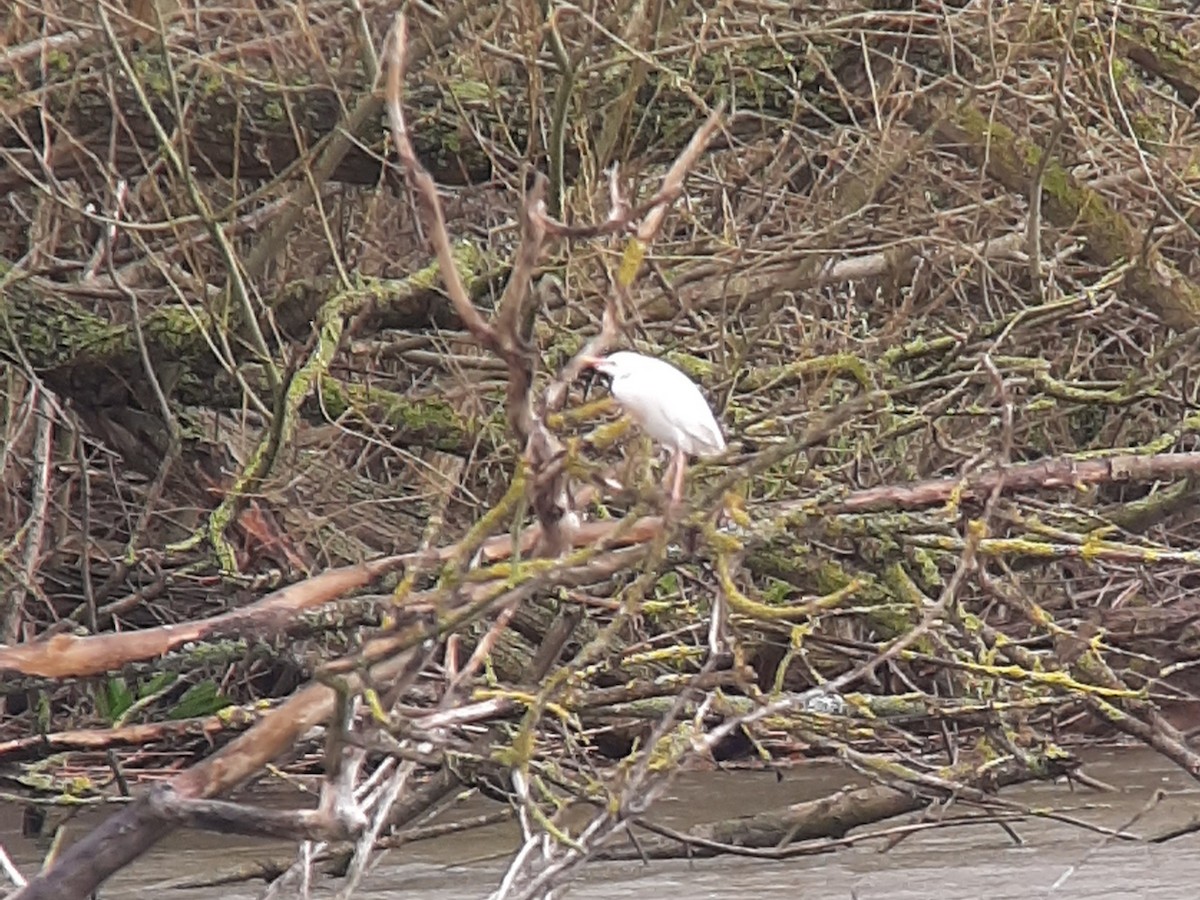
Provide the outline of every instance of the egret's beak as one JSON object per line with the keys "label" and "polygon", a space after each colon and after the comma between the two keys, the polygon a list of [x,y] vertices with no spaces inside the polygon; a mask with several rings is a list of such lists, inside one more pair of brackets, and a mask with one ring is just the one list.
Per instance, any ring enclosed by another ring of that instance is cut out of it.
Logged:
{"label": "egret's beak", "polygon": [[583,366],[583,371],[581,376],[583,381],[583,389],[582,398],[585,403],[591,388],[599,374],[596,365],[601,361],[599,357],[585,355],[579,359]]}

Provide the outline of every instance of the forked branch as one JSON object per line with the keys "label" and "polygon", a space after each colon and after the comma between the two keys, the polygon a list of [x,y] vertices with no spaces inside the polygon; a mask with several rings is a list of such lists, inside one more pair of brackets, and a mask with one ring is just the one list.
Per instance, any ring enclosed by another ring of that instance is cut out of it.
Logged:
{"label": "forked branch", "polygon": [[523,448],[533,487],[532,505],[541,527],[542,537],[538,551],[545,555],[559,555],[571,542],[566,530],[574,523],[561,460],[564,450],[535,411],[533,401],[534,355],[525,335],[529,282],[540,257],[545,234],[544,219],[539,213],[544,204],[545,178],[538,177],[526,198],[521,217],[521,243],[498,313],[489,322],[472,303],[455,268],[445,219],[433,180],[416,157],[403,114],[402,91],[407,45],[407,19],[398,13],[391,42],[386,49],[387,73],[387,106],[392,136],[402,165],[426,219],[427,230],[437,256],[449,300],[480,346],[497,354],[505,362],[508,378],[506,405],[509,427]]}
{"label": "forked branch", "polygon": [[[544,206],[545,178],[537,176],[520,210],[521,240],[510,278],[496,316],[487,319],[472,303],[454,265],[450,239],[434,181],[417,158],[404,117],[402,95],[407,53],[407,18],[398,13],[392,35],[383,55],[387,66],[386,102],[392,138],[401,164],[426,223],[450,302],[479,345],[503,359],[508,373],[507,414],[511,431],[522,445],[531,476],[532,504],[542,531],[539,554],[556,556],[572,543],[568,530],[576,527],[563,461],[563,447],[544,424],[544,412],[562,407],[570,384],[581,372],[583,355],[603,352],[615,343],[623,327],[622,309],[628,307],[628,289],[637,276],[648,247],[660,231],[670,204],[682,193],[684,179],[721,125],[721,108],[714,110],[667,172],[660,188],[645,208],[640,225],[632,227],[632,207],[623,195],[615,168],[610,176],[611,212],[604,224],[590,228],[570,227],[549,217]],[[539,410],[533,402],[535,355],[529,344],[529,286],[547,234],[568,238],[632,232],[621,266],[615,276],[600,331],[563,370],[546,392]]]}
{"label": "forked branch", "polygon": [[[545,393],[543,411],[557,411],[565,402],[568,387],[582,372],[585,358],[602,355],[615,345],[624,327],[624,311],[632,306],[629,290],[640,270],[647,251],[660,232],[669,207],[682,193],[684,180],[721,127],[724,106],[717,105],[664,175],[661,187],[647,204],[635,213],[622,192],[616,167],[610,172],[610,215],[606,222],[590,230],[566,225],[543,216],[547,233],[557,236],[588,236],[635,231],[623,250],[621,263],[616,272],[610,275],[611,289],[607,298],[600,332],[588,340],[564,368]],[[640,213],[642,222],[634,230],[629,223]]]}

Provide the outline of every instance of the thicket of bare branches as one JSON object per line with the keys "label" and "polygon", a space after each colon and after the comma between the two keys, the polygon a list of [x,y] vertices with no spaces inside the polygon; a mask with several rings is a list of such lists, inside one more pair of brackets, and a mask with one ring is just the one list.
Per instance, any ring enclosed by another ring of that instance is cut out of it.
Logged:
{"label": "thicket of bare branches", "polygon": [[[140,781],[154,785],[22,889],[20,897],[82,896],[173,828],[193,827],[312,840],[356,884],[375,846],[417,839],[408,824],[468,784],[507,798],[526,838],[496,896],[539,897],[595,857],[725,852],[738,845],[817,853],[851,828],[948,801],[988,805],[1005,784],[1073,772],[1070,744],[1098,731],[1134,736],[1200,777],[1187,729],[1196,725],[1197,409],[1200,27],[1185,5],[755,2],[709,5],[464,2],[441,14],[414,6],[398,41],[394,3],[289,4],[19,0],[0,20],[0,305],[5,389],[0,617],[0,765],[22,776],[90,773],[84,799],[96,803]],[[622,346],[667,356],[701,383],[725,425],[731,451],[692,470],[686,510],[665,510],[651,449],[606,400],[578,389],[581,356]],[[753,823],[720,822],[687,837],[658,830],[627,849],[672,770],[743,754],[836,754],[878,783]],[[317,810],[277,814],[217,799],[282,757],[324,777]],[[200,750],[204,760],[166,779],[144,751]],[[582,830],[565,831],[563,805],[596,810]],[[284,893],[305,870],[298,862],[270,890]]]}

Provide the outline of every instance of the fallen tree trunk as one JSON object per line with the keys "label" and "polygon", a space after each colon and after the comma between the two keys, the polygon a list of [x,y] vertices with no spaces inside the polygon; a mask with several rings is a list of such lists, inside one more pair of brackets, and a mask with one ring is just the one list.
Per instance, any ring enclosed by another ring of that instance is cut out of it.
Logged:
{"label": "fallen tree trunk", "polygon": [[1001,788],[1035,780],[1052,780],[1069,773],[1080,765],[1072,757],[1044,756],[1031,766],[1013,758],[998,766],[995,761],[965,761],[937,772],[935,776],[920,776],[902,787],[883,784],[844,789],[816,800],[794,804],[784,809],[723,820],[691,828],[684,834],[673,836],[640,832],[636,844],[617,841],[597,852],[597,859],[620,860],[714,857],[742,849],[782,849],[795,842],[842,838],[851,830],[952,799],[985,802]]}
{"label": "fallen tree trunk", "polygon": [[1040,146],[967,102],[947,113],[920,107],[914,108],[912,118],[922,129],[932,124],[939,143],[981,166],[986,174],[1011,191],[1027,195],[1035,181],[1040,187],[1042,208],[1048,220],[1061,228],[1076,227],[1086,238],[1084,256],[1104,266],[1130,265],[1123,281],[1124,289],[1166,324],[1182,331],[1200,324],[1200,288],[1173,266],[1152,243],[1148,243],[1141,229],[1095,189],[1079,183],[1049,149]]}

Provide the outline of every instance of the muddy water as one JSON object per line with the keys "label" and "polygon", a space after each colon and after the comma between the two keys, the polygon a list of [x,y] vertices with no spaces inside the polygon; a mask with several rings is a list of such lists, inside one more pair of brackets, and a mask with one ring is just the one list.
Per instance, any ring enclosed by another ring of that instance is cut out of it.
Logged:
{"label": "muddy water", "polygon": [[[568,893],[576,900],[738,898],[803,898],[807,900],[995,900],[1137,898],[1187,900],[1200,896],[1200,835],[1185,836],[1162,845],[1117,841],[1072,825],[1041,819],[1011,823],[1021,845],[996,824],[938,829],[917,833],[884,852],[879,841],[830,854],[778,862],[729,857],[692,862],[598,863],[586,868]],[[1086,822],[1152,835],[1200,816],[1200,785],[1153,753],[1126,749],[1086,759],[1085,772],[1120,789],[1115,794],[1071,789],[1062,783],[1007,789],[1002,797],[1033,806],[1056,808]],[[486,897],[498,882],[516,833],[508,826],[495,826],[464,835],[413,845],[386,855],[357,894],[364,898],[418,897],[427,900]],[[818,762],[787,771],[781,783],[771,773],[698,773],[681,776],[655,814],[659,822],[679,829],[699,821],[749,813],[818,797],[850,781],[840,768]],[[259,895],[262,883],[164,892],[151,888],[156,882],[192,875],[209,875],[288,851],[278,844],[188,833],[175,835],[105,886],[101,898],[167,897],[182,900],[249,900]],[[19,838],[11,809],[0,811],[0,841],[27,873],[39,856],[38,847]],[[337,882],[320,883],[313,897],[333,897]],[[484,800],[460,812],[473,813],[496,808]],[[1155,804],[1155,791],[1163,789],[1167,796]]]}

